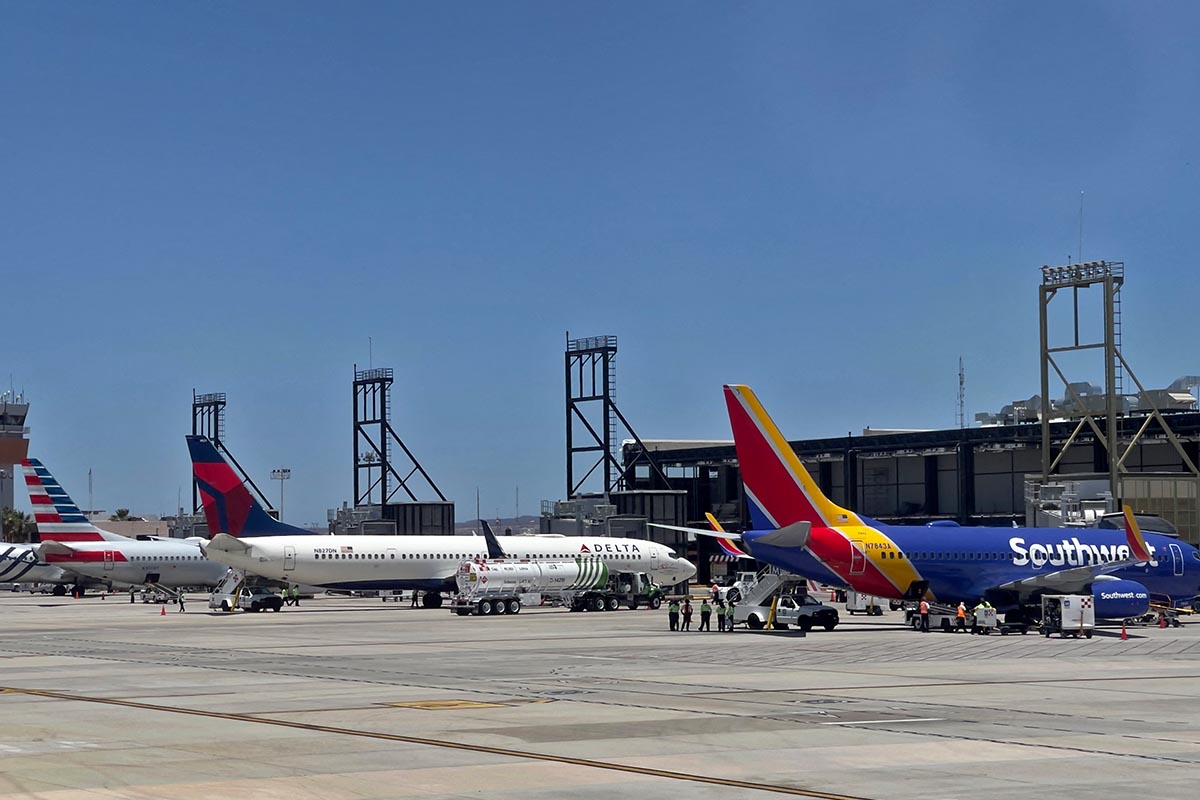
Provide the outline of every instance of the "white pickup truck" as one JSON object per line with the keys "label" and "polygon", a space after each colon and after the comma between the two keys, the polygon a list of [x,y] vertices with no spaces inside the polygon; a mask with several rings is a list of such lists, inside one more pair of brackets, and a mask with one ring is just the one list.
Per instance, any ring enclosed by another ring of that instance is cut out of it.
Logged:
{"label": "white pickup truck", "polygon": [[[821,603],[810,595],[780,596],[776,605],[773,628],[784,629],[794,625],[805,632],[819,625],[829,632],[833,630],[839,622],[839,616],[836,609]],[[734,611],[734,624],[745,623],[748,628],[756,630],[763,629],[770,615],[770,606],[737,605]]]}

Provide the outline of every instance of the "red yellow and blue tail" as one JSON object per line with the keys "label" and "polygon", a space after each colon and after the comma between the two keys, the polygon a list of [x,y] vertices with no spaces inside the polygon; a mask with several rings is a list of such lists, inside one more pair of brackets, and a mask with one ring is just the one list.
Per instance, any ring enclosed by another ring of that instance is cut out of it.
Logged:
{"label": "red yellow and blue tail", "polygon": [[[734,558],[753,558],[750,554],[742,549],[734,540],[726,537],[714,537],[722,550],[725,554]],[[715,532],[722,533],[726,532],[713,514],[706,512],[705,515],[710,525]]]}
{"label": "red yellow and blue tail", "polygon": [[39,539],[43,541],[77,542],[82,541],[125,540],[130,538],[95,527],[44,465],[38,459],[23,459],[22,466],[26,485],[32,506]]}
{"label": "red yellow and blue tail", "polygon": [[194,480],[200,492],[210,535],[224,533],[237,537],[275,536],[285,535],[312,535],[311,531],[281,522],[269,516],[245,486],[242,479],[223,458],[209,439],[203,436],[186,436],[193,467]]}
{"label": "red yellow and blue tail", "polygon": [[823,494],[750,388],[743,385],[725,385],[724,391],[739,464],[755,528],[780,528],[802,521],[811,523],[815,527],[829,527],[864,524],[864,520],[854,512],[836,505]]}

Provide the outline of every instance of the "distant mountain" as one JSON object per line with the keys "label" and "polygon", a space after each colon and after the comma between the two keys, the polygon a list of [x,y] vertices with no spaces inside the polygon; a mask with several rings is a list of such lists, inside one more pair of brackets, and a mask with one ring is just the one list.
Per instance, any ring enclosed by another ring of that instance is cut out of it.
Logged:
{"label": "distant mountain", "polygon": [[[504,535],[506,529],[510,528],[514,534],[524,529],[531,529],[536,531],[539,527],[541,517],[533,515],[523,515],[516,518],[502,518],[498,520],[494,518],[486,518],[489,524],[497,535]],[[465,533],[474,530],[482,533],[478,520],[473,519],[466,521],[457,521],[455,526],[456,532]]]}

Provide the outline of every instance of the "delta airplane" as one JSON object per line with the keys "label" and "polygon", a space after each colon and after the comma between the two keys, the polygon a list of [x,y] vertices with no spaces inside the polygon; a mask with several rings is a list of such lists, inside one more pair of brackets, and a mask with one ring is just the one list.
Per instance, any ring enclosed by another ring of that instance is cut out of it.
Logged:
{"label": "delta airplane", "polygon": [[[425,607],[440,607],[443,593],[455,592],[457,567],[465,560],[489,557],[489,548],[484,536],[327,535],[315,533],[271,519],[248,491],[242,481],[205,436],[187,436],[195,480],[200,491],[212,539],[201,546],[208,557],[231,567],[275,580],[340,590],[423,590]],[[645,573],[662,585],[672,585],[692,578],[697,568],[664,545],[639,539],[559,536],[505,537],[504,548],[510,558],[573,558],[580,555],[597,555],[612,571]]]}
{"label": "delta airplane", "polygon": [[[1014,621],[1030,617],[1041,594],[1093,594],[1097,619],[1123,619],[1147,612],[1151,599],[1175,605],[1191,602],[1200,591],[1200,550],[1175,538],[1149,533],[1143,537],[1129,508],[1125,507],[1126,532],[1099,529],[962,527],[948,520],[921,526],[889,526],[834,504],[822,493],[749,386],[726,385],[724,392],[753,528],[740,535],[740,542],[756,559],[816,581],[890,599],[927,599],[951,604],[985,598]],[[712,530],[671,528],[713,537]],[[721,532],[726,547],[736,536]]]}
{"label": "delta airplane", "polygon": [[[225,566],[207,559],[200,550],[199,539],[178,539],[150,537],[134,539],[100,529],[92,524],[48,470],[37,459],[25,459],[22,465],[41,544],[32,546],[39,557],[51,567],[60,567],[89,581],[112,585],[135,585],[153,584],[168,588],[217,585],[228,570]],[[75,592],[82,594],[84,580],[76,583]]]}

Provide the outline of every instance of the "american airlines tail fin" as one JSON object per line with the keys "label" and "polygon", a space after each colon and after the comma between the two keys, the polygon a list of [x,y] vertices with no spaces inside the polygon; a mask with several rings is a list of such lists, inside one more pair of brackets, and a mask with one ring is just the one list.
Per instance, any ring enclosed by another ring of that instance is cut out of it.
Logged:
{"label": "american airlines tail fin", "polygon": [[750,506],[751,517],[756,528],[783,528],[798,522],[807,522],[816,527],[864,524],[864,520],[854,512],[836,505],[823,494],[750,388],[744,385],[725,385],[724,391],[742,479]]}
{"label": "american airlines tail fin", "polygon": [[209,439],[203,436],[186,436],[193,467],[193,476],[201,495],[210,535],[225,533],[235,537],[248,537],[295,535],[317,535],[310,531],[278,521],[268,515],[246,488],[241,478],[223,458]]}
{"label": "american airlines tail fin", "polygon": [[23,459],[22,467],[33,510],[39,539],[43,541],[77,541],[128,540],[128,537],[100,529],[93,525],[42,463],[36,459]]}

